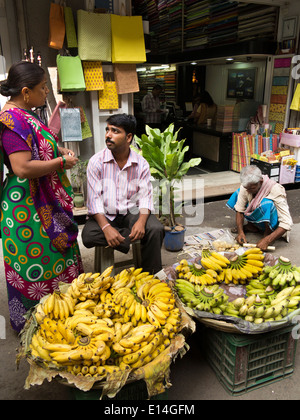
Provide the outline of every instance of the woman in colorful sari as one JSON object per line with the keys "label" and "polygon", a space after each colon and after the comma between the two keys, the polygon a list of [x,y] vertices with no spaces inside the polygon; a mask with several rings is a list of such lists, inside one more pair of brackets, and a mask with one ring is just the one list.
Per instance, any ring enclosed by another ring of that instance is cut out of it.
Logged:
{"label": "woman in colorful sari", "polygon": [[[79,247],[77,241],[78,227],[73,217],[73,191],[64,170],[72,168],[78,160],[72,151],[58,146],[58,138],[42,122],[32,109],[44,105],[49,91],[47,85],[45,71],[37,65],[29,62],[21,62],[13,65],[9,71],[7,80],[0,83],[0,93],[4,96],[10,97],[0,113],[0,143],[1,171],[0,178],[2,187],[1,196],[1,231],[10,320],[13,329],[20,332],[25,322],[24,314],[45,295],[53,292],[58,286],[59,282],[70,282],[83,271]],[[3,163],[7,166],[8,173],[3,183]]]}
{"label": "woman in colorful sari", "polygon": [[[288,236],[293,224],[288,205],[284,187],[268,177],[267,175],[263,175],[260,169],[253,164],[242,169],[240,175],[241,181],[241,185],[239,189],[233,193],[227,203],[228,207],[236,211],[236,228],[231,231],[238,234],[236,239],[239,244],[247,243],[246,239],[245,232],[262,232],[264,237],[258,241],[257,246],[266,252],[268,246],[276,240],[284,236],[288,243]],[[244,226],[244,219],[248,222]]]}

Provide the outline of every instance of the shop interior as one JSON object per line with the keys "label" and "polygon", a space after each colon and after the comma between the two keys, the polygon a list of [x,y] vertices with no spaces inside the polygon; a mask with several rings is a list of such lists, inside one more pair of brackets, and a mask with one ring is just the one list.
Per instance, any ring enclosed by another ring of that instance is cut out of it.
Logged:
{"label": "shop interior", "polygon": [[[183,63],[146,66],[142,65],[137,68],[140,85],[140,92],[134,94],[134,110],[137,117],[141,115],[140,134],[144,131],[143,117],[140,113],[143,96],[150,91],[154,84],[160,84],[163,88],[160,98],[161,102],[161,107],[164,111],[162,119],[162,129],[167,128],[169,124],[174,123],[176,129],[181,128],[181,138],[185,138],[190,149],[187,157],[202,157],[201,169],[207,172],[215,172],[230,169],[231,136],[233,132],[244,132],[250,129],[251,123],[264,122],[259,120],[259,107],[265,103],[265,94],[268,83],[267,77],[268,71],[269,56],[263,55],[240,55],[233,57],[224,57],[205,60],[200,60]],[[192,117],[195,100],[201,91],[208,91],[219,110],[219,118],[208,124],[207,121],[198,124]],[[226,120],[225,116],[220,114],[224,109],[231,113]],[[235,78],[234,85],[230,90],[230,79],[233,75]],[[248,83],[249,87],[244,88]]]}

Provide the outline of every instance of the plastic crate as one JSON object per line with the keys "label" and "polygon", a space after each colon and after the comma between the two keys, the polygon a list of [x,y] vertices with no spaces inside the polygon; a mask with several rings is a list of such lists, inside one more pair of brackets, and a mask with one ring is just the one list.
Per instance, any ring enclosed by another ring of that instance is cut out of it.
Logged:
{"label": "plastic crate", "polygon": [[292,331],[293,325],[276,331],[262,334],[258,334],[247,336],[243,334],[231,334],[208,328],[205,332],[205,340],[203,340],[204,350],[209,363],[213,369],[224,388],[232,395],[236,395],[245,393],[279,380],[285,378],[293,373],[296,348],[297,342],[292,335]]}

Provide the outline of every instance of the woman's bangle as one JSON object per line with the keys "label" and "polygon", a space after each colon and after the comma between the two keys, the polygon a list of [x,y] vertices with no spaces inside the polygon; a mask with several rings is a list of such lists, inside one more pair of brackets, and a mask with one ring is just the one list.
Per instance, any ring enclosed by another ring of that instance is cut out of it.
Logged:
{"label": "woman's bangle", "polygon": [[63,165],[62,168],[65,168],[66,164],[66,160],[65,156],[62,156]]}
{"label": "woman's bangle", "polygon": [[63,157],[60,156],[59,158],[60,160],[60,168],[63,169],[64,168],[64,164]]}
{"label": "woman's bangle", "polygon": [[109,225],[110,227],[110,223],[108,223],[102,227],[102,231],[104,231],[104,229],[106,229]]}

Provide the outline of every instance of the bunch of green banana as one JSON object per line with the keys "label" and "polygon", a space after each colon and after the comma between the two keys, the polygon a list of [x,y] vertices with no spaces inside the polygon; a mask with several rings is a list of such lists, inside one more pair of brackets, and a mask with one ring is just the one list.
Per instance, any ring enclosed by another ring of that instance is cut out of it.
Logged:
{"label": "bunch of green banana", "polygon": [[284,288],[286,286],[296,286],[300,281],[300,267],[296,267],[295,265],[292,265],[289,259],[281,256],[278,260],[277,264],[273,266],[265,266],[263,270],[265,275],[264,284],[267,285],[272,285],[273,288],[278,289]]}
{"label": "bunch of green banana", "polygon": [[217,314],[222,314],[226,306],[229,297],[225,294],[223,289],[217,285],[208,286],[204,286],[194,285],[185,280],[181,279],[177,279],[175,285],[178,295],[184,304],[185,304],[189,307],[202,311],[211,312]]}

